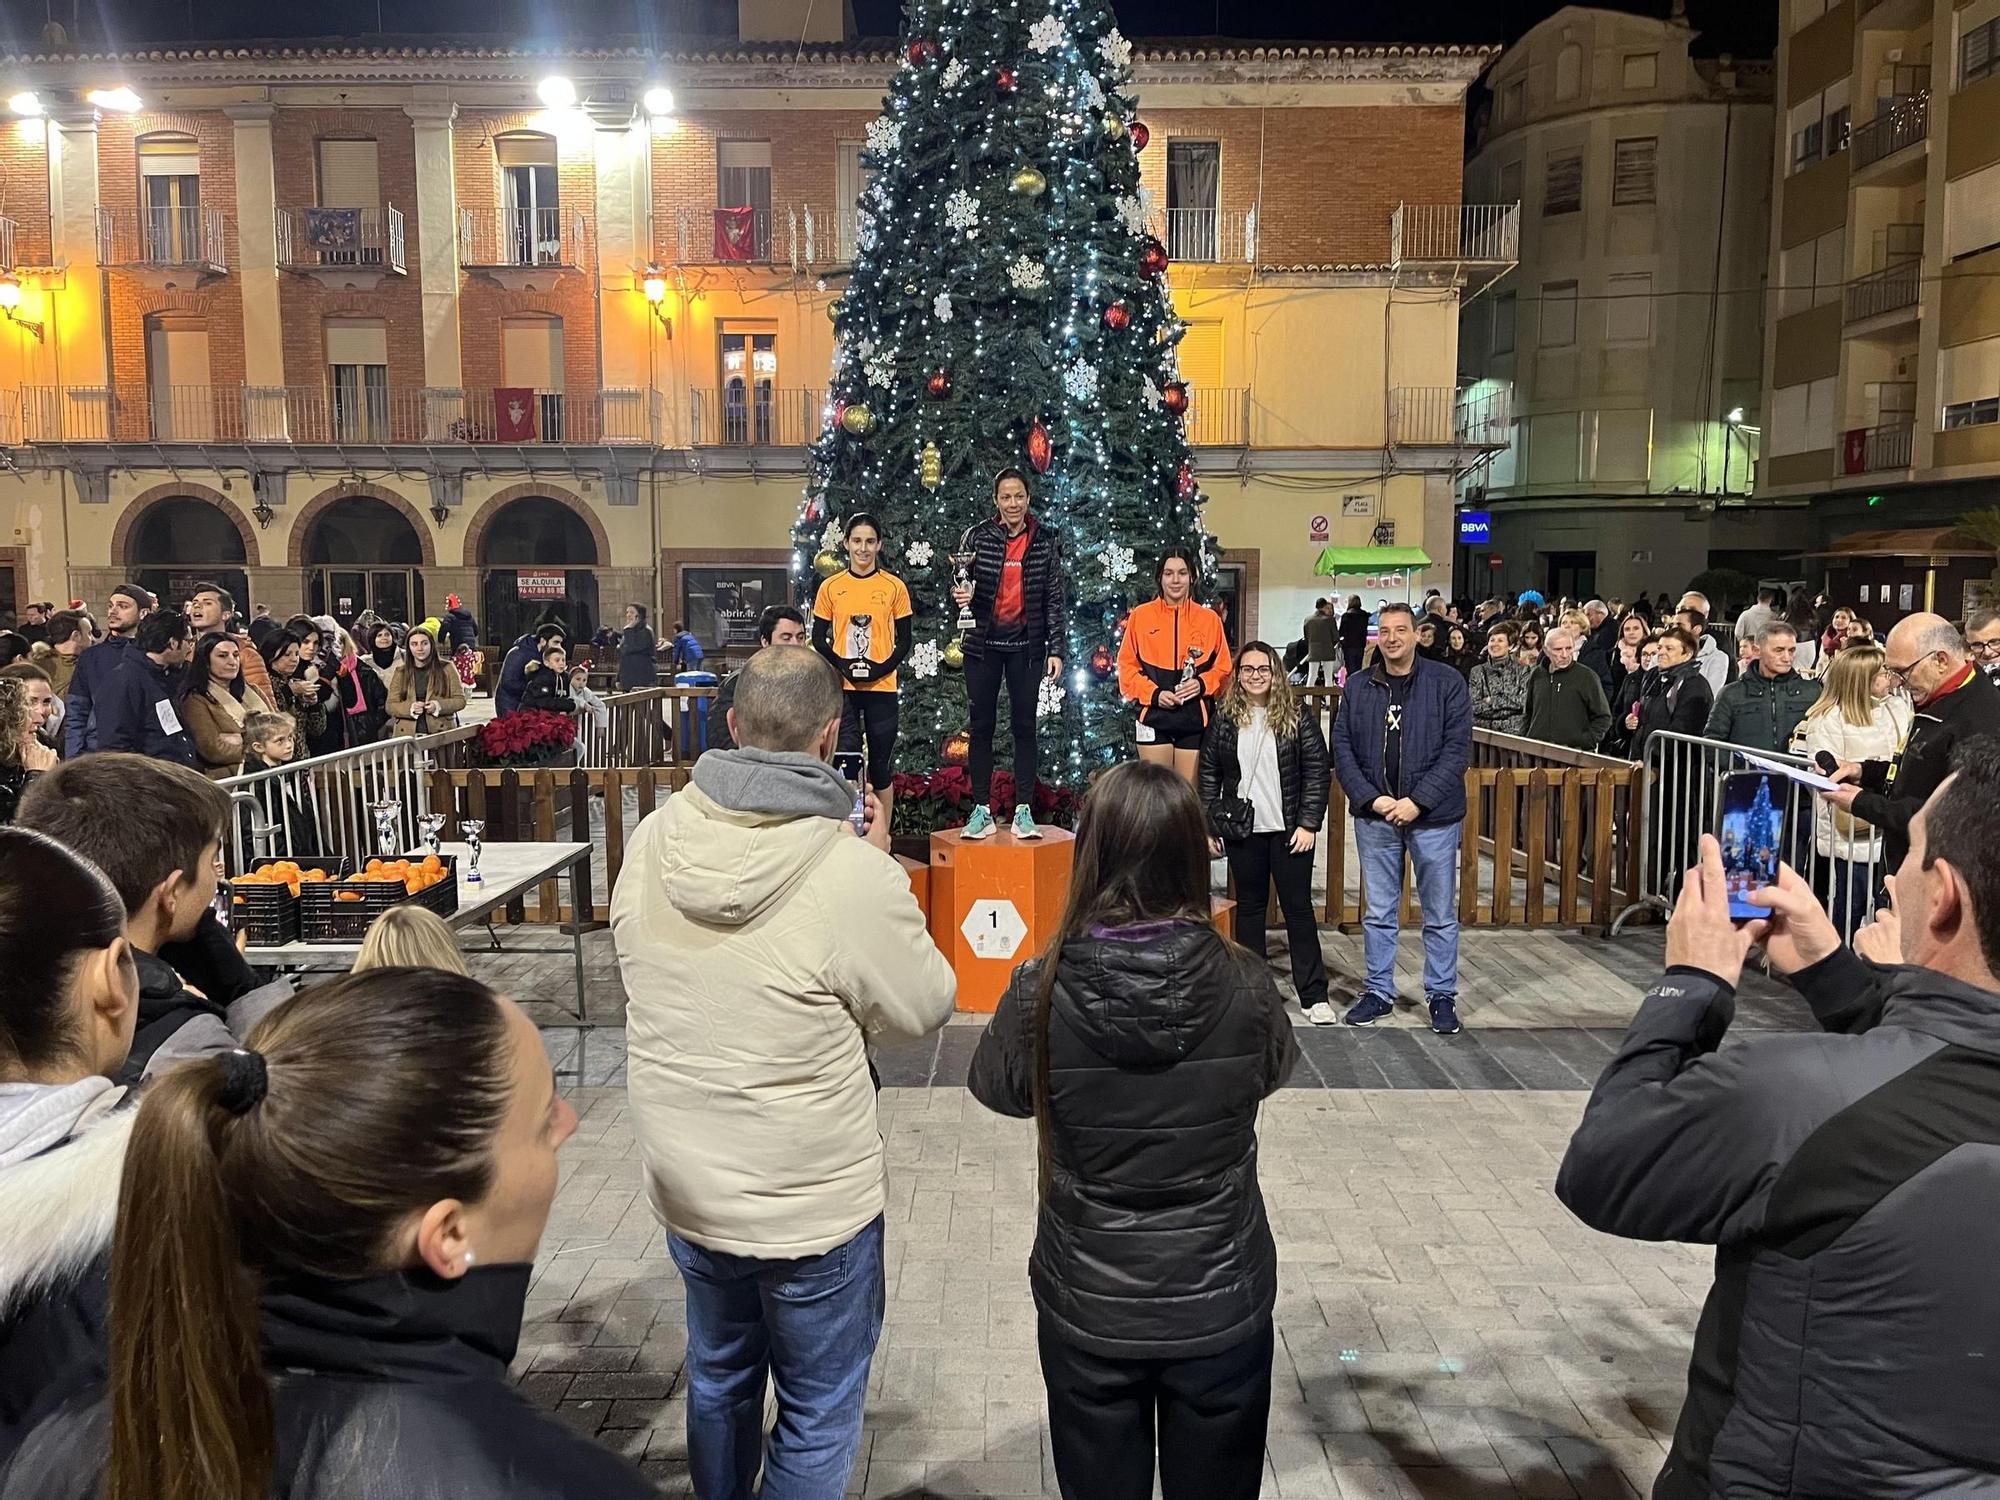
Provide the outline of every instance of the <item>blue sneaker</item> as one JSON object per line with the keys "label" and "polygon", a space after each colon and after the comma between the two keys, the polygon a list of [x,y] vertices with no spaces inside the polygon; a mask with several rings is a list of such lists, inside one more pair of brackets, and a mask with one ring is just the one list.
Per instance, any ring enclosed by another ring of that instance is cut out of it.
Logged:
{"label": "blue sneaker", "polygon": [[962,831],[962,838],[969,840],[977,840],[989,837],[996,831],[996,824],[990,809],[987,805],[979,805],[974,808]]}
{"label": "blue sneaker", "polygon": [[1018,839],[1040,839],[1042,834],[1034,819],[1031,809],[1025,805],[1019,805],[1016,810],[1012,820],[1012,833]]}
{"label": "blue sneaker", "polygon": [[1461,1025],[1456,1011],[1455,996],[1447,994],[1438,994],[1427,997],[1433,1033],[1443,1036],[1457,1035],[1461,1030]]}
{"label": "blue sneaker", "polygon": [[1373,992],[1364,992],[1343,1017],[1345,1024],[1356,1026],[1370,1025],[1393,1014],[1394,1002]]}

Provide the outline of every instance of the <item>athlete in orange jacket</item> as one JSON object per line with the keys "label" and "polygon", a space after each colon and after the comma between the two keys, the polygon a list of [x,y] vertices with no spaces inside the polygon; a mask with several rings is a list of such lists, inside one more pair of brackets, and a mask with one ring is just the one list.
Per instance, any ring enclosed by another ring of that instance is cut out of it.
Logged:
{"label": "athlete in orange jacket", "polygon": [[1231,658],[1220,615],[1193,600],[1194,562],[1189,553],[1177,547],[1166,552],[1155,567],[1160,596],[1131,610],[1119,654],[1120,693],[1139,705],[1138,750],[1141,759],[1171,765],[1192,783],[1196,779],[1201,741],[1210,718],[1210,702],[1221,693],[1231,670]]}

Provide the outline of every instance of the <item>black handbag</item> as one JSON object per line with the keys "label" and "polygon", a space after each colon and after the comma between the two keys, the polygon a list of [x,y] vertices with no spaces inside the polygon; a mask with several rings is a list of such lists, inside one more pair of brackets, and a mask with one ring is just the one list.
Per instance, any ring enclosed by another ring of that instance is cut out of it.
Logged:
{"label": "black handbag", "polygon": [[1254,828],[1255,810],[1251,801],[1239,795],[1225,794],[1216,803],[1211,813],[1211,820],[1219,837],[1227,841],[1239,841],[1251,837]]}

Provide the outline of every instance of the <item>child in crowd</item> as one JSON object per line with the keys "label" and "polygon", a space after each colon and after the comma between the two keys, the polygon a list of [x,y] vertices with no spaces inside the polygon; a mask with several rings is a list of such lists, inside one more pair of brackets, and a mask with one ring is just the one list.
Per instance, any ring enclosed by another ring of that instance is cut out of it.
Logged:
{"label": "child in crowd", "polygon": [[350,972],[357,974],[381,968],[428,968],[469,976],[467,960],[449,925],[438,914],[417,905],[398,905],[382,913],[370,927]]}
{"label": "child in crowd", "polygon": [[[304,777],[279,777],[250,785],[264,812],[261,821],[271,832],[270,853],[298,857],[315,857],[322,853],[312,788]],[[297,757],[297,727],[292,715],[274,712],[248,714],[244,724],[244,774],[271,770],[291,763]],[[256,843],[250,809],[243,809],[245,855],[262,851]]]}

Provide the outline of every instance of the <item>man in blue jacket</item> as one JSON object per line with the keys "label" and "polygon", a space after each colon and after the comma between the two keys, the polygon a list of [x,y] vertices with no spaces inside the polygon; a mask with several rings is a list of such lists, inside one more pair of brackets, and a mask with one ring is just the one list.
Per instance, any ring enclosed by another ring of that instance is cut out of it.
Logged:
{"label": "man in blue jacket", "polygon": [[495,716],[499,717],[518,710],[525,690],[529,663],[539,661],[541,650],[551,641],[562,642],[567,637],[560,625],[546,624],[534,632],[522,635],[505,655],[495,688]]}
{"label": "man in blue jacket", "polygon": [[1473,722],[1467,683],[1453,667],[1418,656],[1415,614],[1407,604],[1388,604],[1381,610],[1374,667],[1347,680],[1332,739],[1337,774],[1351,807],[1365,885],[1364,947],[1367,986],[1343,1019],[1350,1025],[1369,1025],[1394,1012],[1394,976],[1405,853],[1414,867],[1423,923],[1425,993],[1434,1033],[1451,1036],[1461,1030],[1456,1008],[1459,928],[1455,910],[1460,827],[1466,815],[1464,779],[1470,756]]}
{"label": "man in blue jacket", "polygon": [[151,592],[128,582],[112,591],[105,614],[106,637],[80,654],[67,692],[65,707],[65,754],[68,759],[99,748],[94,710],[95,693],[121,663],[141,619],[155,609],[157,601]]}
{"label": "man in blue jacket", "polygon": [[192,737],[183,724],[181,705],[185,672],[193,656],[193,631],[182,615],[156,612],[140,620],[131,646],[120,656],[117,667],[98,687],[95,697],[98,750],[131,752],[192,767],[199,764]]}

